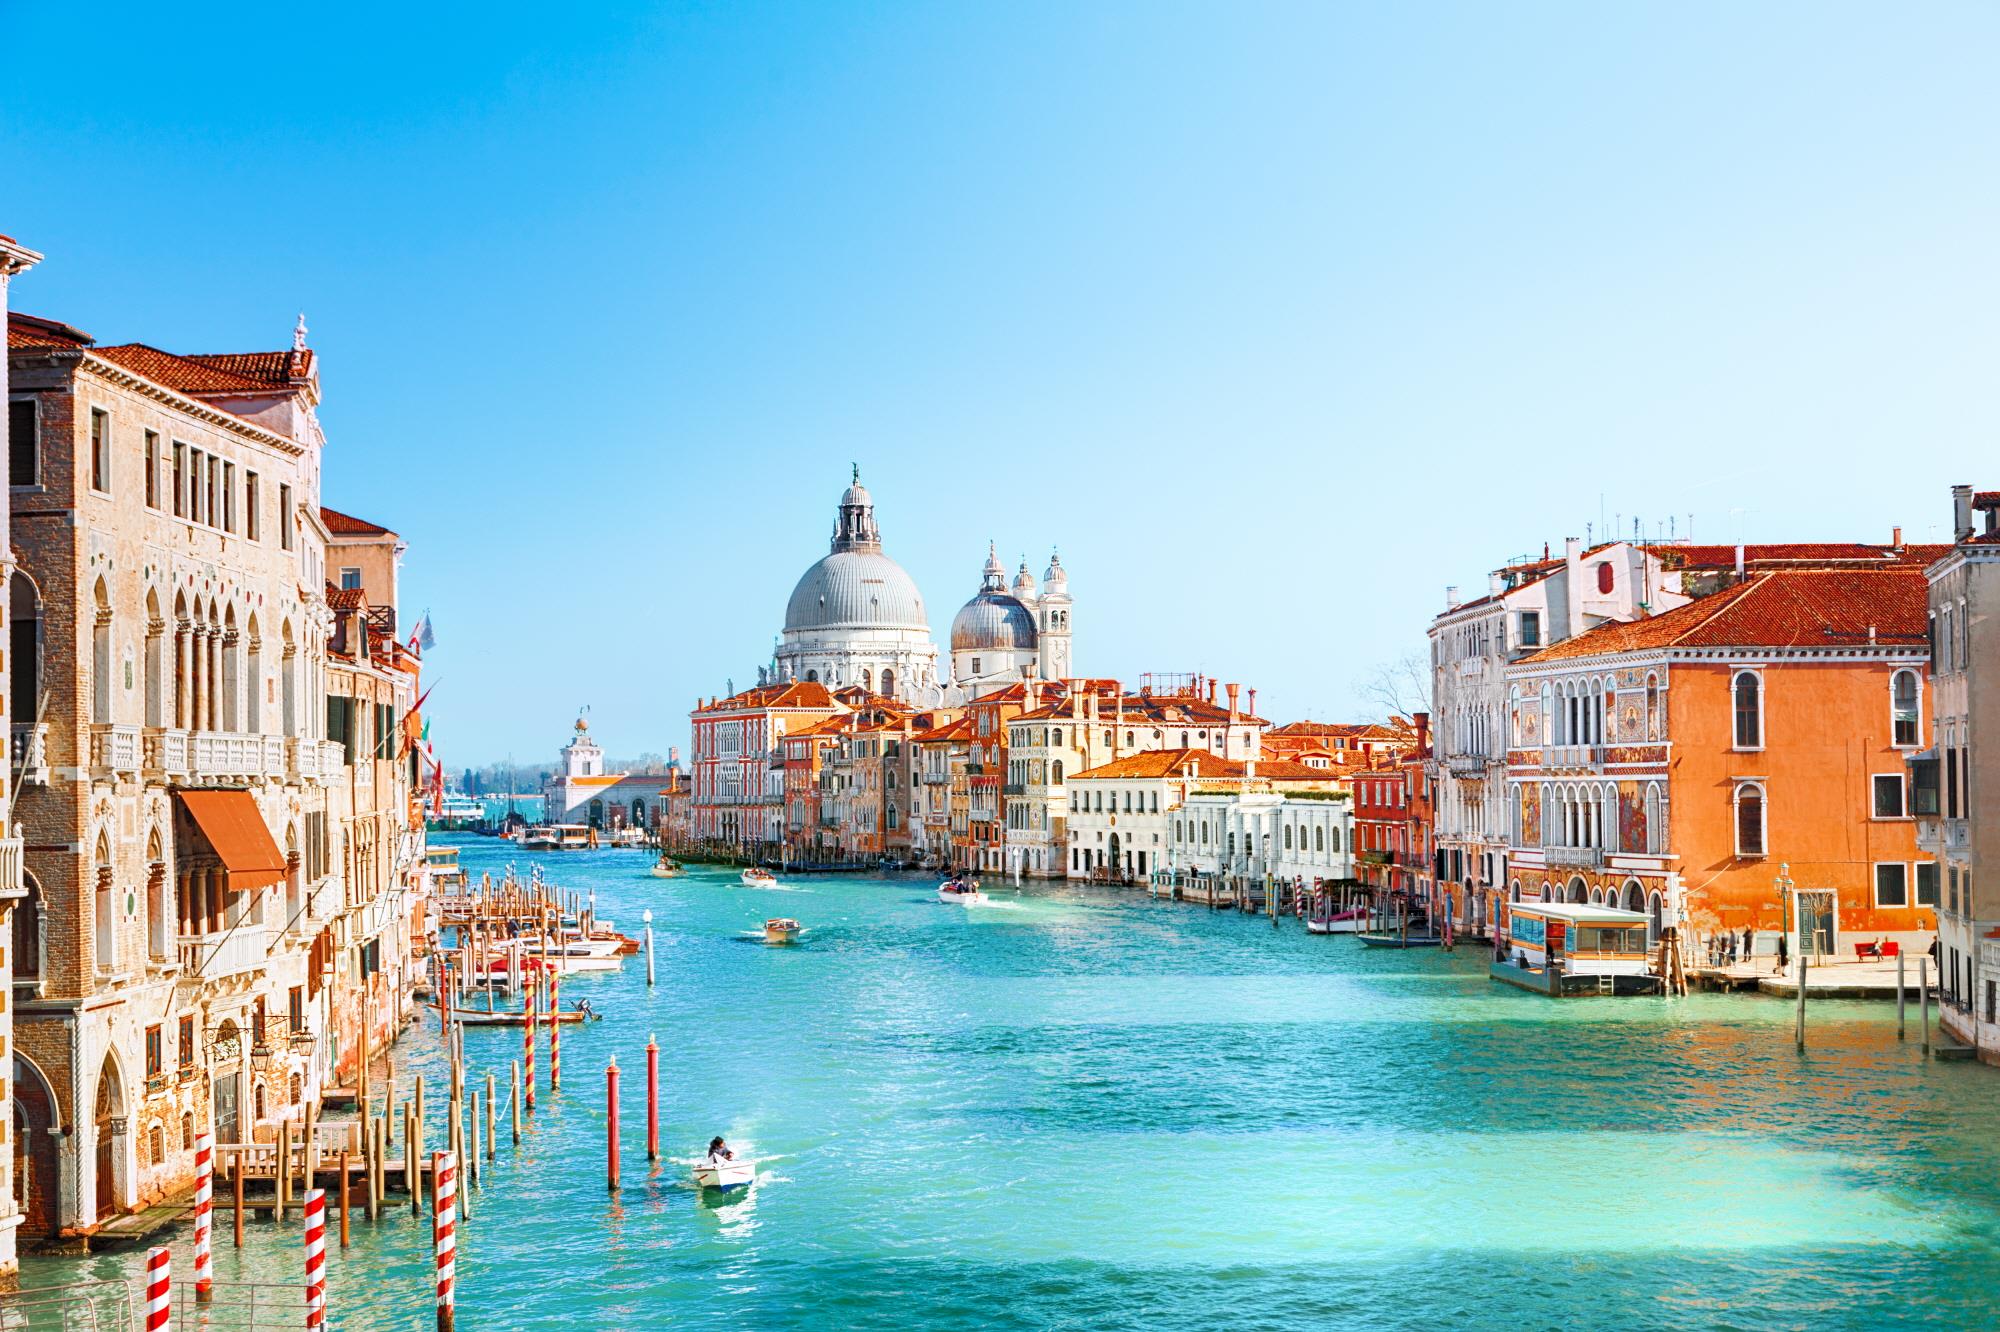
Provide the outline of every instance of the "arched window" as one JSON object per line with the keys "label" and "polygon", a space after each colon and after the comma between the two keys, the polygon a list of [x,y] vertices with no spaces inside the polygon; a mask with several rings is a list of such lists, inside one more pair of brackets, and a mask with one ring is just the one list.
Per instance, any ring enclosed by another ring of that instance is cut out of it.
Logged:
{"label": "arched window", "polygon": [[1645,851],[1652,854],[1664,854],[1668,847],[1661,789],[1657,783],[1652,783],[1646,788],[1644,812],[1646,826]]}
{"label": "arched window", "polygon": [[100,578],[95,585],[92,642],[92,695],[91,720],[100,724],[112,722],[113,621],[112,610],[104,582]]}
{"label": "arched window", "polygon": [[1892,675],[1892,739],[1895,746],[1914,747],[1920,743],[1921,730],[1919,718],[1920,687],[1917,672],[1903,668]]}
{"label": "arched window", "polygon": [[1059,759],[1052,762],[1052,779],[1054,784],[1061,784],[1064,780],[1064,769],[1063,762]]}
{"label": "arched window", "polygon": [[108,838],[100,833],[94,858],[95,897],[94,906],[94,925],[95,959],[97,970],[106,973],[115,971],[117,963],[114,907],[113,866]]}
{"label": "arched window", "polygon": [[873,673],[871,669],[867,668],[863,668],[861,675],[861,685],[864,690],[872,692],[873,686]]}
{"label": "arched window", "polygon": [[890,668],[884,668],[881,672],[880,680],[881,692],[884,696],[893,697],[895,688],[895,672]]}
{"label": "arched window", "polygon": [[1766,854],[1767,828],[1764,790],[1758,783],[1744,782],[1735,787],[1736,855],[1746,857],[1760,857]]}
{"label": "arched window", "polygon": [[1293,836],[1292,825],[1286,824],[1283,830],[1283,845],[1285,850],[1289,850],[1293,849]]}
{"label": "arched window", "polygon": [[1737,674],[1733,683],[1734,711],[1734,747],[1738,749],[1759,749],[1763,744],[1761,705],[1761,681],[1754,672],[1744,671]]}
{"label": "arched window", "polygon": [[11,928],[13,951],[14,978],[18,981],[34,982],[40,980],[42,948],[42,895],[37,879],[24,872],[23,879],[26,895],[18,901],[12,913]]}
{"label": "arched window", "polygon": [[1341,841],[1342,835],[1339,827],[1334,827],[1329,832],[1329,849],[1337,854],[1341,849]]}
{"label": "arched window", "polygon": [[1325,827],[1321,825],[1314,828],[1314,851],[1324,852],[1326,848]]}
{"label": "arched window", "polygon": [[1531,738],[1533,743],[1538,745],[1551,743],[1551,715],[1552,691],[1549,684],[1543,683],[1540,692],[1540,715],[1535,736]]}
{"label": "arched window", "polygon": [[818,673],[816,669],[809,669],[806,674],[806,681],[818,683]]}
{"label": "arched window", "polygon": [[1661,739],[1662,725],[1658,710],[1658,678],[1656,674],[1648,674],[1645,695],[1645,739]]}
{"label": "arched window", "polygon": [[10,622],[8,644],[11,653],[9,709],[17,723],[38,721],[41,685],[42,629],[41,603],[36,585],[23,573],[15,572],[10,581]]}

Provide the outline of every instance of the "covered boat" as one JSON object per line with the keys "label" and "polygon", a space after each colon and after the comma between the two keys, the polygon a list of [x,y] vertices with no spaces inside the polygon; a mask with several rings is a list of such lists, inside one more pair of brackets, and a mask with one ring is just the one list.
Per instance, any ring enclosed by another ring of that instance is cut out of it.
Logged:
{"label": "covered boat", "polygon": [[1504,955],[1490,964],[1491,978],[1554,997],[1591,994],[1614,995],[1656,993],[1660,987],[1649,940],[1649,917],[1643,913],[1609,906],[1580,903],[1510,902]]}

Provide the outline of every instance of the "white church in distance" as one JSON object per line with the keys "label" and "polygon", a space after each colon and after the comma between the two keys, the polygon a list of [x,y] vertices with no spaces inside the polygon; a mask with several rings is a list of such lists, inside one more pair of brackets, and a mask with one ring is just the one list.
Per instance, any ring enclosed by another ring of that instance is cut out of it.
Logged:
{"label": "white church in distance", "polygon": [[956,704],[1025,679],[1058,680],[1071,674],[1071,604],[1065,568],[1053,553],[1039,587],[1024,560],[1010,587],[996,549],[990,546],[979,589],[953,618],[947,676],[942,676],[922,598],[909,574],[884,553],[871,495],[859,482],[858,469],[840,500],[830,552],[808,568],[792,592],[774,661],[759,670],[759,684],[810,680],[836,688],[857,686],[920,708]]}

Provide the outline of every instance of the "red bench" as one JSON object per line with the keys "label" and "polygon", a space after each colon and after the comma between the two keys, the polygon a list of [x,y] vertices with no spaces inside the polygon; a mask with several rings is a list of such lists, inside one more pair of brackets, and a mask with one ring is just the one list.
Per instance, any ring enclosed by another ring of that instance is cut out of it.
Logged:
{"label": "red bench", "polygon": [[1900,944],[1894,941],[1887,941],[1878,946],[1872,942],[1858,942],[1854,945],[1858,961],[1874,958],[1883,958],[1899,956]]}

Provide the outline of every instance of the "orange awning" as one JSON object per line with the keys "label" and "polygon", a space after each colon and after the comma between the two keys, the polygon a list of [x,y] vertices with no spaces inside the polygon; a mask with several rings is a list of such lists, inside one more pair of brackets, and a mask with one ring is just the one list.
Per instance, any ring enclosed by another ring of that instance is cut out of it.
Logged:
{"label": "orange awning", "polygon": [[183,790],[175,792],[225,867],[230,891],[244,891],[284,882],[287,862],[267,827],[252,795],[245,790]]}

